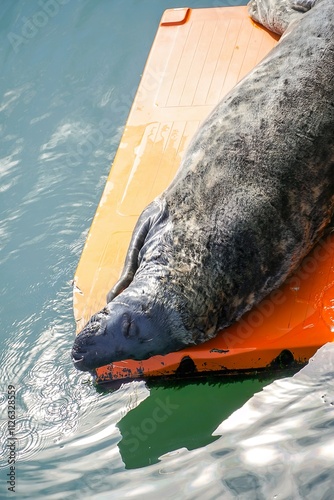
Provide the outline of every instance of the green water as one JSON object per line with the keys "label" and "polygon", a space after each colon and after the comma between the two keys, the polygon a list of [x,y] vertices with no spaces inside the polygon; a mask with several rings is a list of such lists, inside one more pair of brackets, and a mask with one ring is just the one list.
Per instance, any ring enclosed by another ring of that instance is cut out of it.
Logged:
{"label": "green water", "polygon": [[[0,16],[0,102],[1,254],[1,341],[0,364],[1,386],[1,427],[0,498],[122,498],[126,487],[138,499],[145,484],[145,498],[155,498],[157,486],[166,480],[148,465],[155,463],[179,449],[200,450],[219,438],[211,434],[222,421],[269,381],[250,380],[225,384],[221,381],[194,383],[171,387],[155,386],[146,388],[143,383],[128,384],[115,392],[105,393],[97,391],[87,375],[77,372],[72,365],[70,354],[75,328],[73,317],[71,281],[113,158],[150,48],[164,9],[186,5],[178,0],[2,0]],[[15,386],[16,451],[15,494],[8,490],[8,386]],[[190,7],[215,7],[225,2],[190,0],[185,4]],[[169,476],[171,498],[183,488]],[[195,492],[179,494],[179,498],[197,498]],[[101,130],[102,120],[108,120],[109,128]]]}
{"label": "green water", "polygon": [[[243,404],[256,392],[262,389],[264,382],[254,379],[239,382],[193,383],[168,388],[158,387],[150,388],[150,396],[135,409],[127,414],[117,425],[122,435],[122,439],[118,445],[123,462],[127,468],[142,467],[157,462],[160,456],[183,447],[190,450],[202,447],[216,440],[219,436],[212,436],[213,432],[223,420]],[[266,379],[266,385],[272,380]]]}

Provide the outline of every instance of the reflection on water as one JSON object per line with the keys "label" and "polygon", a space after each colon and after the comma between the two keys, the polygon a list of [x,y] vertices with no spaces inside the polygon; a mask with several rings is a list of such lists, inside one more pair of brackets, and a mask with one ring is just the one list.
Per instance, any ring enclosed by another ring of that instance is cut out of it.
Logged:
{"label": "reflection on water", "polygon": [[[72,307],[71,281],[97,204],[158,23],[164,9],[185,6],[181,0],[102,0],[98,1],[67,0],[2,0],[0,22],[0,136],[0,208],[1,339],[0,350],[0,498],[44,499],[127,498],[183,498],[294,499],[331,499],[333,487],[333,382],[334,362],[332,345],[323,349],[311,365],[294,377],[276,381],[252,398],[269,380],[252,379],[225,383],[221,380],[172,386],[129,383],[114,392],[100,392],[92,385],[90,377],[74,370],[69,354],[75,330]],[[8,460],[15,451],[15,495],[7,489]],[[15,393],[15,427],[9,425],[9,386]],[[190,7],[215,6],[224,2],[191,0],[186,3]],[[11,431],[16,439],[15,447],[9,439]]]}
{"label": "reflection on water", "polygon": [[235,498],[247,500],[288,499],[318,499],[329,500],[333,497],[334,475],[334,344],[326,344],[314,357],[307,366],[294,376],[275,381],[253,397],[242,407],[221,423],[214,433],[219,439],[199,449],[188,451],[184,448],[164,455],[159,463],[146,468],[127,472],[132,484],[120,487],[118,492],[123,499],[130,495],[135,498],[157,498],[157,494],[164,498]]}
{"label": "reflection on water", "polygon": [[216,440],[212,434],[222,420],[228,417],[234,410],[238,408],[257,391],[271,381],[262,382],[254,378],[240,382],[225,383],[218,381],[211,384],[207,382],[188,383],[180,385],[174,384],[170,387],[154,386],[150,388],[150,396],[137,407],[123,417],[117,425],[122,436],[122,440],[117,444],[123,461],[127,469],[141,467],[158,462],[159,457],[169,452],[183,448],[190,450],[202,447]]}

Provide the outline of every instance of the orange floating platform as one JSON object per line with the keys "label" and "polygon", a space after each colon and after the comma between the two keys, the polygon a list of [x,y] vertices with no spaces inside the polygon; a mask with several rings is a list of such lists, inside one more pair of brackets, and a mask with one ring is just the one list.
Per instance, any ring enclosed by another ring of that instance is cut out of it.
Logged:
{"label": "orange floating platform", "polygon": [[[225,7],[206,9],[171,9],[164,13],[108,179],[88,236],[74,279],[74,313],[78,333],[93,314],[105,305],[106,294],[119,278],[134,225],[142,210],[169,185],[175,174],[187,146],[198,126],[223,96],[270,51],[277,42],[278,37],[252,22],[245,7]],[[218,372],[229,374],[304,363],[324,344],[334,339],[334,235],[327,235],[304,261],[300,268],[283,287],[273,293],[235,324],[207,343],[164,356],[156,356],[144,361],[127,360],[96,369],[95,378],[97,383],[126,379]]]}

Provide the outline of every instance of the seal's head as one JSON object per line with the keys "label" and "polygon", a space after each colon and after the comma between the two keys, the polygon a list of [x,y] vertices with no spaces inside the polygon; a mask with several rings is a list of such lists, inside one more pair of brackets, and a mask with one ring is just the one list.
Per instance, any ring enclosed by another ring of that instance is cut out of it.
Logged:
{"label": "seal's head", "polygon": [[128,359],[142,360],[157,354],[161,355],[178,350],[185,346],[185,340],[188,336],[177,313],[168,307],[168,301],[159,298],[159,293],[147,295],[146,291],[152,289],[148,286],[144,287],[134,282],[98,313],[93,316],[76,338],[72,351],[72,357],[76,368],[85,371],[90,371],[98,367],[117,361]]}

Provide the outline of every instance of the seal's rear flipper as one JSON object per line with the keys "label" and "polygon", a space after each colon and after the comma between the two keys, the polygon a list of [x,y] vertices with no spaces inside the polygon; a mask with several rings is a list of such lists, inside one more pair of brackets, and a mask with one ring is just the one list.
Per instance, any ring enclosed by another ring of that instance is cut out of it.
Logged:
{"label": "seal's rear flipper", "polygon": [[280,34],[284,33],[291,22],[299,19],[302,15],[313,7],[317,0],[251,0],[248,4],[248,11],[251,18],[273,32]]}

